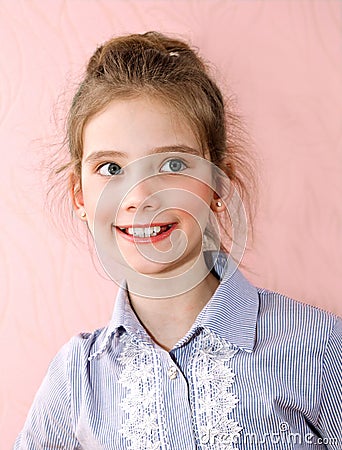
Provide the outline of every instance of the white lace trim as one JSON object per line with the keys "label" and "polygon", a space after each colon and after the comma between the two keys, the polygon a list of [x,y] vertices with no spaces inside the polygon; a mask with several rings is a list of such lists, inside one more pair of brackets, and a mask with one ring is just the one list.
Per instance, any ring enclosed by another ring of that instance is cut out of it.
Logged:
{"label": "white lace trim", "polygon": [[127,390],[127,394],[121,403],[121,407],[127,414],[120,432],[127,441],[127,450],[159,450],[165,448],[161,441],[160,430],[165,429],[162,425],[164,421],[164,414],[159,408],[160,402],[157,396],[157,379],[155,365],[157,364],[154,353],[148,345],[138,342],[127,333],[121,337],[124,342],[124,349],[119,359],[124,368],[120,376],[119,381]]}
{"label": "white lace trim", "polygon": [[191,369],[193,381],[193,395],[195,414],[195,421],[200,443],[207,448],[218,450],[222,449],[229,450],[235,449],[235,444],[242,429],[237,422],[228,417],[229,415],[236,406],[239,400],[232,390],[235,375],[230,366],[230,361],[237,351],[233,346],[206,328],[202,334],[198,336]]}
{"label": "white lace trim", "polygon": [[[206,329],[196,338],[190,370],[193,384],[191,392],[195,426],[201,448],[216,450],[234,450],[236,442],[242,429],[239,424],[229,417],[239,400],[232,390],[235,375],[230,366],[230,360],[235,354],[237,350],[223,339]],[[127,394],[120,404],[126,415],[120,432],[127,441],[127,450],[157,450],[169,448],[165,437],[165,418],[162,406],[160,379],[161,381],[161,364],[158,357],[150,346],[133,338],[127,333],[121,337],[124,345],[119,361],[124,366],[119,381],[126,389]]]}

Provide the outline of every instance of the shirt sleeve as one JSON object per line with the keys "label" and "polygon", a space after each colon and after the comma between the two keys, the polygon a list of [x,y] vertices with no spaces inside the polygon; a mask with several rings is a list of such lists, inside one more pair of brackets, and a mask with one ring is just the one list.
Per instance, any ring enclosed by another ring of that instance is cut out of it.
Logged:
{"label": "shirt sleeve", "polygon": [[342,448],[342,382],[341,378],[342,366],[342,320],[338,319],[332,331],[326,350],[323,363],[322,391],[321,408],[318,424],[318,428],[325,444],[329,450],[338,450]]}
{"label": "shirt sleeve", "polygon": [[23,429],[19,435],[14,445],[14,450],[49,450],[62,449],[66,450],[79,449],[80,447],[74,434],[72,425],[70,389],[68,371],[68,364],[69,346],[66,344],[53,360],[45,377],[36,395],[30,410]]}

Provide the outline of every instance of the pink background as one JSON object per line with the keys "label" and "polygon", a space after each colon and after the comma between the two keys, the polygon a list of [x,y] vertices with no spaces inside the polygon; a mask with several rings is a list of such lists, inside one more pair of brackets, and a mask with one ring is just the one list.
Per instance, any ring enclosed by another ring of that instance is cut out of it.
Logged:
{"label": "pink background", "polygon": [[58,0],[0,0],[0,85],[1,89],[0,122],[2,173],[0,180],[1,229],[0,246],[0,328],[1,350],[0,415],[0,449],[10,448],[23,423],[30,404],[51,359],[62,344],[79,331],[88,331],[106,324],[111,314],[116,287],[95,269],[86,245],[74,245],[54,228],[44,205],[42,175],[37,166],[48,145],[56,143],[53,114],[61,115],[59,95],[70,97],[86,61],[97,45],[113,35],[151,30],[177,33],[191,41],[216,66],[218,79],[235,92],[258,156],[260,192],[254,246],[244,259],[250,270],[246,275],[257,285],[280,291],[290,296],[341,314],[342,234],[342,155],[341,151],[342,83],[342,2],[332,0],[192,0],[188,1]]}

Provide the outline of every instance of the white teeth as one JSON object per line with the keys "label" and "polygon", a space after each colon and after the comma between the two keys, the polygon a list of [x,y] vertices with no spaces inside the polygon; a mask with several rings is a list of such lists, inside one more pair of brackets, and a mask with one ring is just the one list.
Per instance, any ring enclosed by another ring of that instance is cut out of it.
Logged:
{"label": "white teeth", "polygon": [[142,237],[140,238],[156,236],[161,230],[161,227],[159,226],[154,226],[156,227],[140,228],[129,228],[127,229],[127,233],[134,236],[135,237]]}

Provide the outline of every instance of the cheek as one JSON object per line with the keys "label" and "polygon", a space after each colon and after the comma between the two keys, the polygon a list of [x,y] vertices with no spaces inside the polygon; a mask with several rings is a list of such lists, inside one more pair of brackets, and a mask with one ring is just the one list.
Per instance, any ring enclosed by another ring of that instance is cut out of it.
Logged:
{"label": "cheek", "polygon": [[99,226],[99,224],[103,224],[109,221],[112,215],[113,205],[109,203],[109,197],[103,195],[105,184],[100,180],[85,177],[82,181],[83,191],[83,196],[84,206],[87,214],[88,222],[89,226],[92,231],[94,230],[94,223],[96,220],[95,226]]}
{"label": "cheek", "polygon": [[[199,211],[209,209],[213,198],[213,190],[206,184],[202,182],[195,180],[191,180],[185,188],[184,188],[187,193],[187,200],[188,198],[189,207],[193,209],[194,207],[198,206]],[[194,199],[194,203],[192,206],[192,199]]]}
{"label": "cheek", "polygon": [[209,219],[210,207],[213,196],[213,191],[208,185],[193,178],[189,177],[185,177],[181,179],[174,179],[170,176],[169,181],[157,195],[158,195],[162,209],[178,210],[178,214],[182,215],[184,221],[193,225],[196,223],[201,225],[201,227],[205,226]]}
{"label": "cheek", "polygon": [[202,200],[206,203],[207,203],[209,207],[213,198],[213,190],[209,187],[207,185],[203,185],[203,183],[200,183],[198,187],[197,193]]}
{"label": "cheek", "polygon": [[185,184],[185,188],[199,195],[205,200],[208,196],[212,195],[212,190],[210,186],[206,183],[197,179],[189,177],[189,178]]}
{"label": "cheek", "polygon": [[214,228],[217,229],[217,218],[211,207],[211,204],[214,198],[214,192],[212,188],[205,183],[194,180],[188,184],[187,189],[188,195],[185,195],[186,203],[185,207],[188,212],[188,229],[189,235],[198,236],[199,232],[203,236],[208,225],[210,223],[214,224]]}
{"label": "cheek", "polygon": [[190,234],[199,230],[203,233],[208,223],[211,214],[214,214],[211,210],[210,205],[213,195],[212,190],[202,183],[198,183],[194,185],[180,196],[179,197],[178,207],[184,211],[184,220],[187,222]]}

